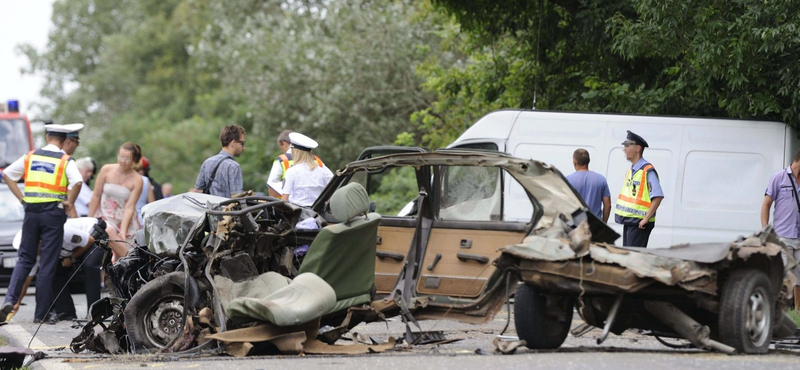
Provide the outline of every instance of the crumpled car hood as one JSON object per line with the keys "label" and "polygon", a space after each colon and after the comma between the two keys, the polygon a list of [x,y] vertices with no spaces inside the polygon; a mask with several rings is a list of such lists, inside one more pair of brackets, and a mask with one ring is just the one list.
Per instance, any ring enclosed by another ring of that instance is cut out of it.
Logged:
{"label": "crumpled car hood", "polygon": [[145,233],[145,237],[151,250],[156,253],[175,252],[185,240],[194,225],[205,216],[207,202],[216,204],[229,199],[221,197],[199,193],[185,193],[144,205],[142,209]]}

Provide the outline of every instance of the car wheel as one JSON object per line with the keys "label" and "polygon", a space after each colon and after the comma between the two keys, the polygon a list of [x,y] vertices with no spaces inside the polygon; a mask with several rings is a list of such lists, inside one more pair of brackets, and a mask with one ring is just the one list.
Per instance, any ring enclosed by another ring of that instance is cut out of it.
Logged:
{"label": "car wheel", "polygon": [[[566,338],[570,327],[573,315],[574,298],[549,295],[545,295],[535,288],[521,283],[516,289],[514,306],[515,326],[519,338],[526,341],[526,347],[533,349],[554,349],[559,348]],[[553,315],[545,312],[548,305],[548,300],[557,300],[551,303],[551,307],[555,307],[559,311]],[[562,316],[560,318],[554,316]]]}
{"label": "car wheel", "polygon": [[741,269],[733,272],[728,278],[721,293],[721,302],[719,320],[720,337],[723,342],[740,352],[750,354],[767,353],[773,329],[773,321],[774,303],[772,298],[769,279],[764,272],[753,269]]}
{"label": "car wheel", "polygon": [[184,272],[174,272],[155,279],[144,285],[131,299],[124,310],[125,322],[130,344],[135,353],[147,349],[160,349],[166,346],[179,333],[183,319],[184,303]]}

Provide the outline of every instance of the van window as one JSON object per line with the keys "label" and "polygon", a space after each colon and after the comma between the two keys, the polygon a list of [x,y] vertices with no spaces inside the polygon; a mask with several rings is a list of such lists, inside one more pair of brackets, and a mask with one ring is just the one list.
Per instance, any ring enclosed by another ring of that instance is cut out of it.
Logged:
{"label": "van window", "polygon": [[494,143],[489,142],[485,142],[483,143],[472,143],[459,145],[455,148],[462,149],[472,149],[485,150],[498,151],[498,146]]}
{"label": "van window", "polygon": [[[751,211],[755,209],[760,209],[763,198],[753,194],[763,194],[768,181],[762,176],[765,166],[765,157],[759,153],[744,153],[697,151],[693,151],[687,154],[684,168],[681,201],[685,208],[713,210],[742,211]],[[726,186],[723,192],[719,186]]]}
{"label": "van window", "polygon": [[499,168],[493,167],[459,166],[442,167],[442,177],[440,193],[441,197],[439,204],[439,219],[446,220],[475,221],[493,221],[502,219],[501,207],[502,197],[502,191],[500,177],[501,172]]}
{"label": "van window", "polygon": [[414,167],[389,167],[380,172],[357,171],[349,182],[359,182],[367,191],[371,200],[376,202],[376,212],[384,216],[414,216],[413,205],[413,201],[417,198],[419,191]]}

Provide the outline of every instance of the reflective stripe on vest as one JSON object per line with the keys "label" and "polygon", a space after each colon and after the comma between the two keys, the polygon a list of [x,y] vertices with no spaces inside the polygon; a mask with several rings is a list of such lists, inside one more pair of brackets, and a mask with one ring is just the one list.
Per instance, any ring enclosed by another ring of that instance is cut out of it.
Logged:
{"label": "reflective stripe on vest", "polygon": [[[285,179],[285,173],[290,167],[294,165],[294,161],[289,153],[286,153],[279,155],[277,159],[281,164],[282,169],[281,180]],[[315,160],[319,166],[319,167],[323,167],[324,165],[320,158],[314,155]]]}
{"label": "reflective stripe on vest", "polygon": [[[615,208],[615,214],[624,217],[642,219],[646,216],[651,206],[650,190],[647,181],[647,173],[654,168],[651,164],[648,164],[631,175],[631,168],[626,174],[626,178],[617,200]],[[649,222],[655,222],[655,216],[650,218]]]}
{"label": "reflective stripe on vest", "polygon": [[70,156],[64,153],[47,151],[39,149],[28,153],[25,158],[24,163],[25,189],[23,201],[27,203],[41,203],[58,201],[67,199],[67,188],[68,182],[64,172]]}

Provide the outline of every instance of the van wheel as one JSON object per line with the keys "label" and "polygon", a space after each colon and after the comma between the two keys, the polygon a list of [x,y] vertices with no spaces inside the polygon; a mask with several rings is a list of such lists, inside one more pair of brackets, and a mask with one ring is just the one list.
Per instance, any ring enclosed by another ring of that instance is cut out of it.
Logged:
{"label": "van wheel", "polygon": [[125,322],[130,344],[137,353],[143,350],[160,349],[164,347],[178,334],[183,319],[184,303],[184,272],[173,272],[154,279],[146,284],[134,295],[125,308],[124,313]]}
{"label": "van wheel", "polygon": [[733,272],[728,278],[721,293],[721,302],[719,320],[719,330],[721,340],[741,353],[755,354],[760,353],[767,353],[774,325],[773,321],[774,303],[772,298],[769,279],[764,272],[753,269],[741,269]]}
{"label": "van wheel", "polygon": [[[564,342],[569,331],[573,315],[574,298],[543,294],[536,288],[523,284],[518,284],[515,293],[514,311],[516,331],[520,339],[526,341],[526,347],[533,349],[555,349],[560,347]],[[554,312],[547,312],[548,305]]]}

